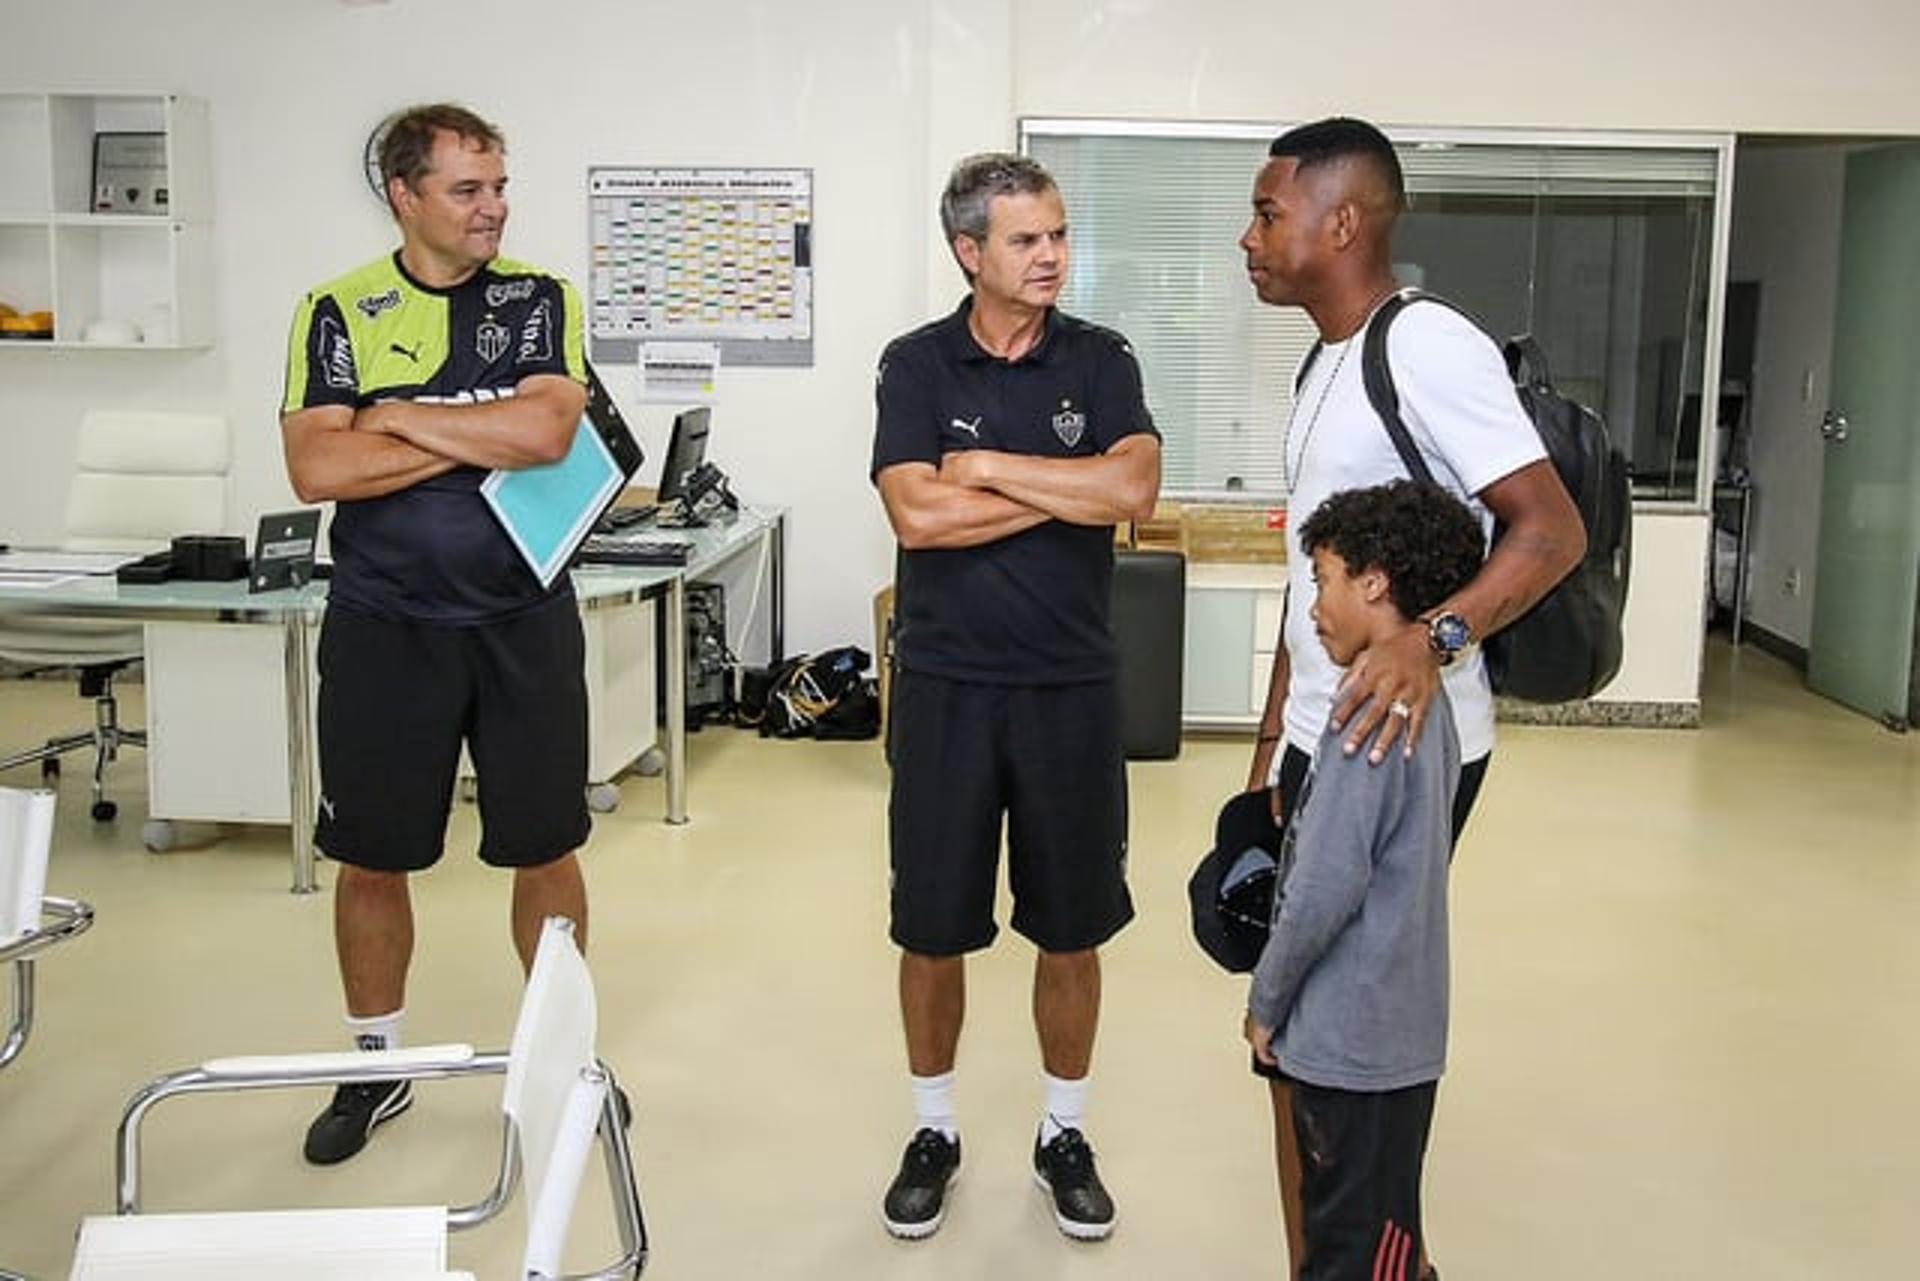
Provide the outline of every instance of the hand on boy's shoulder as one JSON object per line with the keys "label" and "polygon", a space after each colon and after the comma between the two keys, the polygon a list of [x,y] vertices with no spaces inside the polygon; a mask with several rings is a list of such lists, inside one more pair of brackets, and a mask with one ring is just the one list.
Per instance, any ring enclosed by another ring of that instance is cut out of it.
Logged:
{"label": "hand on boy's shoulder", "polygon": [[1375,765],[1383,761],[1397,740],[1409,757],[1420,739],[1429,708],[1440,687],[1440,668],[1423,624],[1413,622],[1394,634],[1390,641],[1377,642],[1357,656],[1338,686],[1331,726],[1344,732],[1341,751],[1352,757],[1371,742],[1366,758]]}

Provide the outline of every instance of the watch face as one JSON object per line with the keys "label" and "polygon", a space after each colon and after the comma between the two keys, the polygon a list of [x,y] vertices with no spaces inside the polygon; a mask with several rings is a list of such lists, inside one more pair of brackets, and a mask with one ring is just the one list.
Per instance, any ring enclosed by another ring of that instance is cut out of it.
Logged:
{"label": "watch face", "polygon": [[1462,617],[1453,613],[1444,613],[1434,617],[1429,624],[1430,641],[1435,650],[1444,654],[1453,655],[1466,648],[1471,640],[1471,629]]}

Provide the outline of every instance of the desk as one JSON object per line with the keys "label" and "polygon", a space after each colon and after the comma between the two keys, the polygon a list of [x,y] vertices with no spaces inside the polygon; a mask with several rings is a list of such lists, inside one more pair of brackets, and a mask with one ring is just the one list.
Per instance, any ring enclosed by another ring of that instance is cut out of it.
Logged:
{"label": "desk", "polygon": [[[311,634],[325,607],[325,583],[301,588],[249,595],[245,579],[224,583],[175,583],[151,586],[123,585],[104,575],[38,588],[0,585],[0,610],[102,615],[156,623],[267,624],[280,630],[281,660],[277,683],[282,692],[285,718],[288,809],[295,894],[316,890],[311,816],[315,813]],[[770,657],[782,657],[784,640],[784,511],[744,509],[727,522],[673,533],[694,546],[685,567],[582,567],[573,574],[576,594],[586,612],[654,598],[665,602],[666,761],[667,823],[687,822],[685,691],[686,682],[685,585],[754,548],[767,549]]]}
{"label": "desk", "polygon": [[213,620],[227,624],[266,624],[281,630],[282,670],[279,683],[284,695],[289,816],[308,815],[308,822],[291,821],[295,893],[314,890],[311,814],[315,813],[309,634],[325,608],[324,584],[249,595],[246,579],[220,583],[180,582],[155,585],[121,585],[109,574],[67,580],[51,587],[0,586],[0,610],[14,612],[35,610],[70,615],[99,615],[155,623]]}
{"label": "desk", "polygon": [[687,821],[685,762],[686,748],[686,581],[709,575],[727,562],[755,547],[767,548],[770,662],[784,657],[784,511],[743,508],[728,521],[698,528],[658,532],[664,537],[690,542],[694,546],[685,567],[579,566],[572,571],[576,593],[587,606],[662,597],[665,604],[664,628],[667,741],[666,745],[667,823],[682,824]]}

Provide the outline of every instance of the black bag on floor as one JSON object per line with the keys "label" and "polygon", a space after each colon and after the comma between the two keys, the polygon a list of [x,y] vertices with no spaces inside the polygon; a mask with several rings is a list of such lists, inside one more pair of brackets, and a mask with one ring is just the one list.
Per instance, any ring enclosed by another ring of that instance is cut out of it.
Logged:
{"label": "black bag on floor", "polygon": [[865,674],[871,658],[858,646],[843,646],[814,655],[802,655],[777,665],[770,674],[764,712],[759,721],[760,735],[784,738],[811,737],[826,740],[874,739],[879,733],[880,707],[875,680]]}

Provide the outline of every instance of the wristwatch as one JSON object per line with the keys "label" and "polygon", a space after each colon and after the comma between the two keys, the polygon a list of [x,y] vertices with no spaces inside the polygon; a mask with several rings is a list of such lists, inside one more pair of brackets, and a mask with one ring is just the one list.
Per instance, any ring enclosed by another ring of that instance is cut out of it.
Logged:
{"label": "wristwatch", "polygon": [[1471,627],[1459,613],[1444,611],[1430,616],[1426,620],[1430,648],[1439,656],[1441,666],[1449,665],[1475,641]]}

